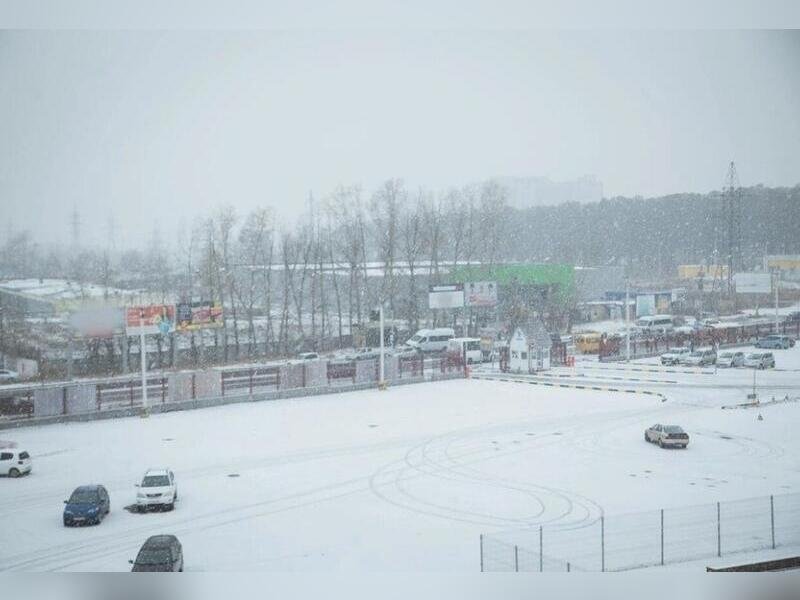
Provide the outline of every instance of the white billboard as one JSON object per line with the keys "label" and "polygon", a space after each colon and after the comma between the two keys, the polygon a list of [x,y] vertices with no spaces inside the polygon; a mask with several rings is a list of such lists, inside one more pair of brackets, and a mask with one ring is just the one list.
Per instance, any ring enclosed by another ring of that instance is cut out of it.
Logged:
{"label": "white billboard", "polygon": [[736,292],[742,294],[769,294],[772,290],[771,273],[736,273],[733,278],[735,284]]}
{"label": "white billboard", "polygon": [[456,283],[458,284],[434,285],[429,286],[429,308],[436,309],[463,308],[464,304],[464,284]]}
{"label": "white billboard", "polygon": [[468,282],[465,286],[465,304],[469,307],[493,307],[497,305],[497,286],[496,282]]}
{"label": "white billboard", "polygon": [[655,294],[637,294],[636,299],[636,317],[649,316],[656,314]]}

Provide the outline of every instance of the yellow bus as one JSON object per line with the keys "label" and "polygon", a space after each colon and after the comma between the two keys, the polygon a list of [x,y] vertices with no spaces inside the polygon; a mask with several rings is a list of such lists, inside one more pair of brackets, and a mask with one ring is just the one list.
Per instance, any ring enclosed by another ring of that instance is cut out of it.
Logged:
{"label": "yellow bus", "polygon": [[576,349],[583,354],[598,354],[600,349],[601,334],[594,332],[587,332],[585,333],[580,333],[573,336]]}

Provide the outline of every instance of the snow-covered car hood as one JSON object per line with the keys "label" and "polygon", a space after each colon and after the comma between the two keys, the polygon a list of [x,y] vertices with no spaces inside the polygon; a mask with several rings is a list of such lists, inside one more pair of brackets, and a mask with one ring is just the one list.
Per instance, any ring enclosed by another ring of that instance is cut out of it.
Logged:
{"label": "snow-covered car hood", "polygon": [[159,495],[167,494],[172,492],[172,488],[169,486],[162,486],[160,487],[140,487],[139,490],[140,493],[149,494],[161,494]]}

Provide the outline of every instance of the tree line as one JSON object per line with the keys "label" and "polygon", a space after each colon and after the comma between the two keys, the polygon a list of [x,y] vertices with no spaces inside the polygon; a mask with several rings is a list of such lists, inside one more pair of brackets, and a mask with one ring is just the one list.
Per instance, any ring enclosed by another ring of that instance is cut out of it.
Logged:
{"label": "tree line", "polygon": [[[624,265],[632,278],[673,277],[678,264],[721,261],[720,194],[680,194],[650,199],[617,197],[586,204],[569,203],[556,206],[515,209],[507,206],[505,189],[491,180],[437,194],[425,189],[408,189],[401,179],[390,179],[368,194],[358,186],[341,186],[320,200],[309,198],[302,216],[293,224],[280,223],[272,209],[264,207],[241,213],[227,204],[187,225],[170,241],[154,230],[147,247],[115,253],[108,249],[83,247],[59,248],[38,243],[29,231],[13,233],[0,247],[0,277],[67,278],[79,287],[90,284],[129,289],[143,288],[164,302],[200,298],[224,304],[226,328],[206,335],[220,336],[225,359],[259,355],[288,354],[297,350],[352,344],[352,335],[382,299],[388,316],[405,321],[411,331],[442,318],[427,309],[427,284],[448,282],[448,271],[453,264],[491,265],[509,262],[564,263],[582,265]],[[800,253],[800,188],[757,187],[742,189],[742,256],[745,269],[759,264],[764,253]]]}

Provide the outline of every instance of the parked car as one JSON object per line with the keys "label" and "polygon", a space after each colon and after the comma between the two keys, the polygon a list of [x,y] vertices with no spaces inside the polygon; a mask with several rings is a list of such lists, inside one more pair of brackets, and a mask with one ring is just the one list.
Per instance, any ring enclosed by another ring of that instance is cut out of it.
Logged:
{"label": "parked car", "polygon": [[317,360],[320,358],[318,353],[314,352],[306,352],[302,353],[299,353],[297,357],[299,360],[308,361],[313,360]]}
{"label": "parked car", "polygon": [[175,535],[155,535],[148,538],[140,549],[135,560],[128,560],[133,565],[132,572],[182,572],[184,568],[184,559],[181,544]]}
{"label": "parked car", "polygon": [[680,364],[681,360],[689,355],[691,352],[690,348],[686,347],[676,347],[672,348],[669,348],[667,352],[661,355],[661,365],[675,365]]}
{"label": "parked car", "polygon": [[706,366],[715,364],[716,360],[716,350],[709,348],[704,349],[698,349],[681,359],[681,364],[688,366]]}
{"label": "parked car", "polygon": [[668,446],[686,448],[689,442],[689,436],[680,426],[655,424],[644,431],[645,442],[656,443],[663,448]]}
{"label": "parked car", "polygon": [[745,355],[742,351],[726,351],[719,354],[716,364],[721,368],[729,368],[740,367],[744,365]]}
{"label": "parked car", "polygon": [[[380,358],[380,351],[381,350],[367,347],[365,348],[360,348],[346,355],[346,360],[351,361],[374,360]],[[385,349],[385,355],[388,355],[388,349]]]}
{"label": "parked car", "polygon": [[421,351],[414,347],[406,345],[401,345],[393,350],[393,354],[398,357],[407,358],[412,357],[416,357],[421,355]]}
{"label": "parked car", "polygon": [[18,373],[14,371],[6,369],[0,369],[0,384],[13,383],[17,381],[19,377]]}
{"label": "parked car", "polygon": [[787,349],[794,346],[795,343],[793,339],[785,335],[772,334],[756,341],[755,346],[757,348],[782,349]]}
{"label": "parked car", "polygon": [[747,355],[744,362],[744,367],[759,369],[774,368],[775,364],[774,355],[770,352],[755,352]]}
{"label": "parked car", "polygon": [[167,469],[150,469],[145,474],[141,484],[137,484],[138,490],[136,499],[137,509],[141,511],[145,511],[152,507],[155,507],[163,509],[172,510],[178,498],[177,486],[173,472]]}
{"label": "parked car", "polygon": [[71,526],[81,524],[98,524],[110,513],[110,499],[107,491],[103,485],[85,485],[75,489],[68,500],[64,501],[65,505],[63,515],[64,526]]}
{"label": "parked car", "polygon": [[28,452],[17,448],[2,448],[0,451],[0,475],[5,475],[14,478],[30,473],[32,469],[32,461]]}
{"label": "parked car", "polygon": [[800,321],[800,311],[794,311],[790,313],[787,316],[786,320],[790,322],[793,322]]}

